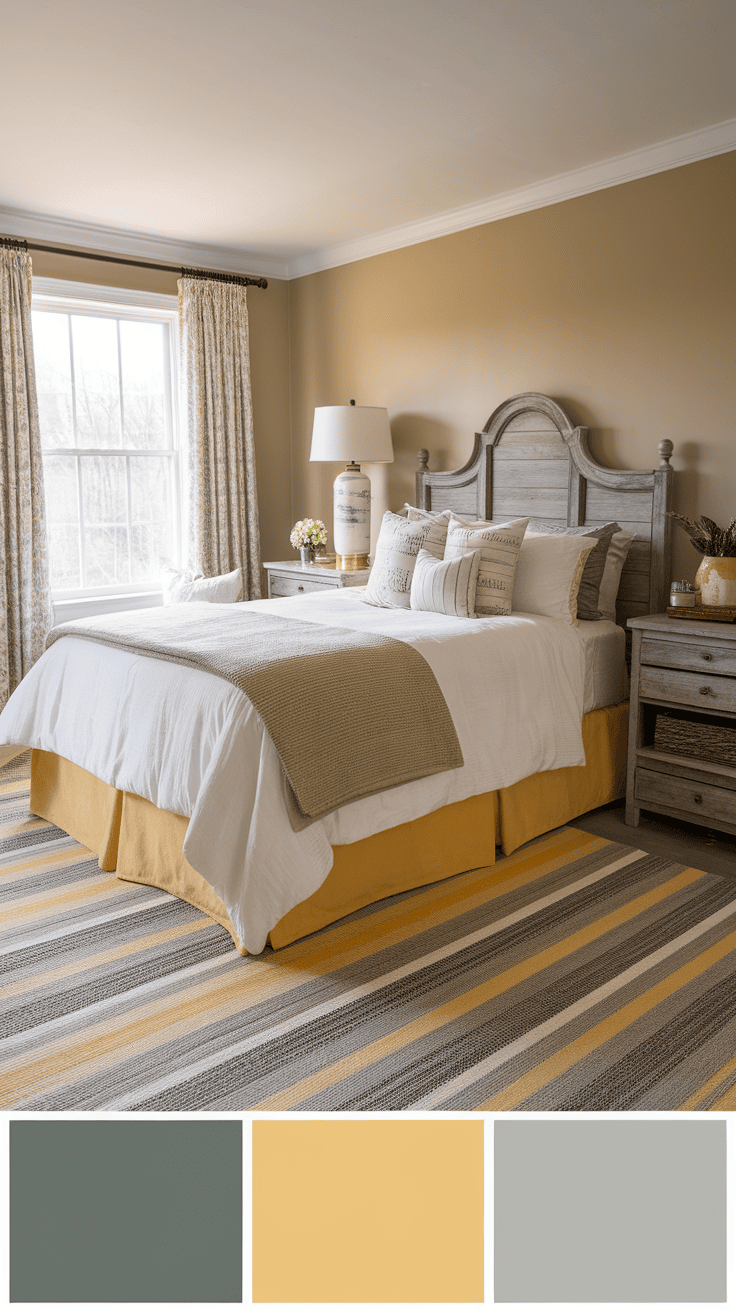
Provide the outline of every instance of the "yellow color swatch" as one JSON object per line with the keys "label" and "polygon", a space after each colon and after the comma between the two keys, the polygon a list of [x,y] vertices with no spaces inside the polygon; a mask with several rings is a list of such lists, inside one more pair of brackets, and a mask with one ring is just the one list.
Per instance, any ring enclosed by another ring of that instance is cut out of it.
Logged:
{"label": "yellow color swatch", "polygon": [[483,1121],[362,1120],[253,1121],[253,1302],[482,1302],[484,1297],[483,1178]]}

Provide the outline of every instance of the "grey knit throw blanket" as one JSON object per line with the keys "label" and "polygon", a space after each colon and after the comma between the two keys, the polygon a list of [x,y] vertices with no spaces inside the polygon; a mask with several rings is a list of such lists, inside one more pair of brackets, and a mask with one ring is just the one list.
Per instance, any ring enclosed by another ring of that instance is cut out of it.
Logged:
{"label": "grey knit throw blanket", "polygon": [[299,830],[343,805],[404,783],[463,766],[462,754],[450,713],[435,677],[425,658],[407,643],[393,638],[269,614],[238,604],[187,603],[68,622],[51,630],[47,647],[67,635],[190,666],[216,675],[236,685],[250,700],[262,718],[280,758],[285,778],[287,807],[293,828]]}

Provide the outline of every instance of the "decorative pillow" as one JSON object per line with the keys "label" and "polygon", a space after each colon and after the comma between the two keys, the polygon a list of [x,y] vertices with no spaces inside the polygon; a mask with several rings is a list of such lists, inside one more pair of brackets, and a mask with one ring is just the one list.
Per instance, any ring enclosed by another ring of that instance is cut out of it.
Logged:
{"label": "decorative pillow", "polygon": [[164,596],[164,603],[168,605],[178,602],[235,602],[241,599],[243,590],[242,568],[239,568],[225,575],[208,578],[177,570],[172,567],[165,567],[162,573],[162,588]]}
{"label": "decorative pillow", "polygon": [[621,531],[613,534],[608,550],[603,576],[601,581],[598,606],[602,619],[606,619],[616,622],[616,603],[622,570],[634,535]]}
{"label": "decorative pillow", "polygon": [[475,618],[475,602],[478,573],[481,557],[481,550],[474,550],[451,559],[438,560],[424,549],[419,551],[411,584],[410,605],[413,610],[429,611],[449,616]]}
{"label": "decorative pillow", "polygon": [[422,521],[427,519],[448,527],[452,514],[451,510],[447,510],[440,512],[426,511],[405,503],[403,511],[407,516],[410,522]]}
{"label": "decorative pillow", "polygon": [[569,536],[583,536],[596,539],[593,551],[589,555],[584,567],[577,598],[577,619],[596,621],[602,618],[599,607],[599,593],[608,551],[613,534],[620,531],[620,527],[616,522],[602,525],[568,527],[531,519],[527,537],[537,534],[559,534]]}
{"label": "decorative pillow", "polygon": [[453,515],[447,533],[444,556],[445,560],[452,559],[479,548],[481,554],[476,590],[475,607],[476,617],[511,614],[514,575],[528,519],[521,519],[479,528],[469,528]]}
{"label": "decorative pillow", "polygon": [[577,594],[586,561],[596,542],[585,536],[549,535],[538,534],[524,539],[513,584],[513,611],[543,615],[577,626]]}
{"label": "decorative pillow", "polygon": [[397,514],[386,512],[383,517],[369,579],[362,600],[371,605],[392,608],[409,608],[411,584],[418,553],[423,548],[437,559],[442,560],[447,531],[446,526],[429,519],[413,522]]}

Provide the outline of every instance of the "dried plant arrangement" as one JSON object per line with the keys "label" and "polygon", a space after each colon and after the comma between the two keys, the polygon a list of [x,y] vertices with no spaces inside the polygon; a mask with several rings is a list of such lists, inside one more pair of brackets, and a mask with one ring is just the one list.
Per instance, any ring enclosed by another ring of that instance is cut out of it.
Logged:
{"label": "dried plant arrangement", "polygon": [[687,533],[694,547],[706,556],[736,558],[736,518],[732,518],[727,528],[721,528],[710,518],[703,516],[696,522],[674,512],[670,511],[668,515],[681,524]]}

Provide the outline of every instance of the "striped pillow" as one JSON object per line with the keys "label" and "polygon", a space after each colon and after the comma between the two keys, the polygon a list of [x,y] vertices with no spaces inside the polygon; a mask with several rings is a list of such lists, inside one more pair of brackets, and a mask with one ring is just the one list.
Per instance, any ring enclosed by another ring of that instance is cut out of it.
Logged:
{"label": "striped pillow", "polygon": [[419,550],[411,585],[410,600],[411,609],[464,618],[475,618],[475,601],[478,572],[481,558],[481,550],[474,550],[452,559],[438,560],[425,550]]}
{"label": "striped pillow", "polygon": [[476,549],[482,551],[478,574],[475,604],[476,617],[511,614],[514,576],[528,519],[521,519],[479,528],[470,528],[453,516],[447,533],[444,560],[452,559]]}

